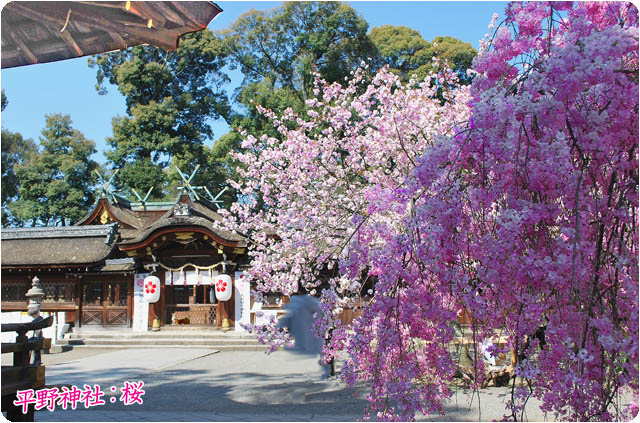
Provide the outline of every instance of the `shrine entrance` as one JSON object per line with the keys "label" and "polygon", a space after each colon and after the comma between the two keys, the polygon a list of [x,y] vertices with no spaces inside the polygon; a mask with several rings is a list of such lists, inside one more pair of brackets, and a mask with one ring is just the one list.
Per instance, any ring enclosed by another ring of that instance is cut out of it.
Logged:
{"label": "shrine entrance", "polygon": [[165,287],[166,298],[165,309],[165,324],[178,325],[216,326],[216,312],[217,304],[213,291],[213,287],[201,285],[178,285]]}
{"label": "shrine entrance", "polygon": [[129,326],[130,317],[129,306],[130,302],[127,281],[88,281],[81,283],[80,326]]}
{"label": "shrine entrance", "polygon": [[223,318],[229,314],[228,305],[217,301],[215,294],[215,289],[212,282],[217,273],[214,269],[198,270],[186,270],[177,272],[169,271],[165,273],[163,324],[177,326],[220,326]]}

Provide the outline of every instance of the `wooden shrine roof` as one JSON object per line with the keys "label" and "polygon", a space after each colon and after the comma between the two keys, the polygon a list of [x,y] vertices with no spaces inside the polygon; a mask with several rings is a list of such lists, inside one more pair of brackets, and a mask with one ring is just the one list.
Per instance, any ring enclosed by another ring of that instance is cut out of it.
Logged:
{"label": "wooden shrine roof", "polygon": [[142,44],[149,44],[169,50],[177,49],[179,36],[204,29],[214,17],[222,11],[216,4],[205,1],[73,1],[13,1],[4,6],[1,13],[1,24],[2,68],[49,62],[112,51]]}
{"label": "wooden shrine roof", "polygon": [[[114,194],[102,196],[85,216],[73,226],[2,229],[2,267],[7,269],[33,267],[60,267],[65,266],[86,267],[86,271],[103,273],[116,272],[132,272],[136,267],[137,261],[132,258],[152,257],[151,250],[168,249],[179,255],[195,245],[205,253],[213,256],[221,254],[224,248],[231,259],[244,255],[246,240],[237,234],[213,227],[223,218],[214,210],[215,204],[203,198],[183,192],[174,202],[152,202],[132,203]],[[176,244],[179,251],[174,251]]]}
{"label": "wooden shrine roof", "polygon": [[[100,198],[92,210],[75,225],[94,225],[109,222],[118,222],[121,241],[117,244],[124,247],[142,243],[158,231],[168,229],[175,231],[185,230],[190,231],[195,227],[199,227],[219,240],[221,244],[237,247],[242,247],[246,244],[244,238],[232,232],[213,228],[214,222],[222,220],[221,216],[212,209],[213,205],[201,198],[195,202],[188,194],[183,194],[174,202],[169,203],[155,203],[151,202],[145,207],[122,201],[115,202],[105,197]],[[176,211],[179,206],[185,207],[186,215],[182,215]]]}
{"label": "wooden shrine roof", "polygon": [[41,227],[1,229],[1,241],[2,249],[1,262],[2,266],[41,265],[72,265],[76,266],[101,262],[111,254],[116,247],[117,235],[117,224],[109,225],[72,226],[64,227]]}

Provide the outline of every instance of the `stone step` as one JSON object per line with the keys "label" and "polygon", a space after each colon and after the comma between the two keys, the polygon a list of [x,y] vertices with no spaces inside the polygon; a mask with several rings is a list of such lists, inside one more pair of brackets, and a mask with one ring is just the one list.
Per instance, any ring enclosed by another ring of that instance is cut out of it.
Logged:
{"label": "stone step", "polygon": [[159,338],[176,339],[214,339],[237,340],[255,340],[255,336],[248,334],[235,334],[220,332],[202,333],[186,332],[177,332],[162,331],[158,332],[123,333],[80,332],[75,332],[70,334],[69,339],[83,339],[87,338],[96,339],[155,339]]}
{"label": "stone step", "polygon": [[267,351],[269,347],[261,344],[253,345],[218,345],[214,344],[210,345],[187,345],[177,344],[168,346],[166,345],[144,344],[88,344],[84,345],[70,345],[66,348],[77,349],[118,349],[161,348],[203,348],[220,351]]}
{"label": "stone step", "polygon": [[68,348],[105,348],[116,349],[139,348],[201,348],[214,349],[222,351],[267,351],[269,347],[261,344],[257,341],[254,335],[248,333],[231,331],[223,332],[219,328],[193,327],[195,328],[163,329],[159,331],[136,332],[126,328],[120,330],[97,328],[77,328],[63,339],[58,341],[58,345]]}

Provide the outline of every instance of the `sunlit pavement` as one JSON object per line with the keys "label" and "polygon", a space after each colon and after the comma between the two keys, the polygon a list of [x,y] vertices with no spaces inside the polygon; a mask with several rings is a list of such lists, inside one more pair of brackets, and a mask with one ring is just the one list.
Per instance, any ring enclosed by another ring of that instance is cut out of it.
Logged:
{"label": "sunlit pavement", "polygon": [[[76,410],[56,408],[53,412],[46,410],[36,411],[35,421],[356,421],[362,414],[365,404],[365,390],[352,391],[337,379],[323,379],[317,357],[304,356],[287,351],[279,351],[270,355],[255,351],[223,352],[207,349],[156,348],[152,349],[107,350],[75,350],[58,354],[43,355],[48,385],[74,385],[81,389],[86,385],[98,384],[104,393],[105,405],[85,408],[81,402]],[[507,388],[490,388],[482,391],[478,408],[478,396],[463,390],[457,391],[445,408],[445,416],[418,416],[418,420],[431,421],[489,421],[502,418],[508,393]],[[144,382],[142,399],[143,403],[127,405],[121,399],[120,389],[125,382]],[[526,418],[531,421],[553,420],[540,412],[535,401],[531,400],[528,405]]]}

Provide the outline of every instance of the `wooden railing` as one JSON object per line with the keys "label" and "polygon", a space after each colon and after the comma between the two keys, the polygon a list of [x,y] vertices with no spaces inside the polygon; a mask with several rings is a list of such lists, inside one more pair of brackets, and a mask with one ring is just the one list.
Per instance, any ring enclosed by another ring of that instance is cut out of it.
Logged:
{"label": "wooden railing", "polygon": [[1,343],[1,353],[13,353],[13,366],[2,366],[1,374],[2,380],[1,390],[2,394],[2,411],[7,411],[7,420],[12,421],[34,421],[34,409],[32,404],[27,413],[22,413],[21,407],[14,406],[13,402],[16,398],[16,393],[21,390],[38,389],[45,386],[45,367],[38,362],[34,364],[29,364],[31,351],[36,352],[51,349],[51,339],[41,337],[29,339],[26,334],[30,331],[41,329],[51,326],[53,322],[53,316],[35,322],[4,324],[0,325],[2,332],[17,332],[16,343]]}

